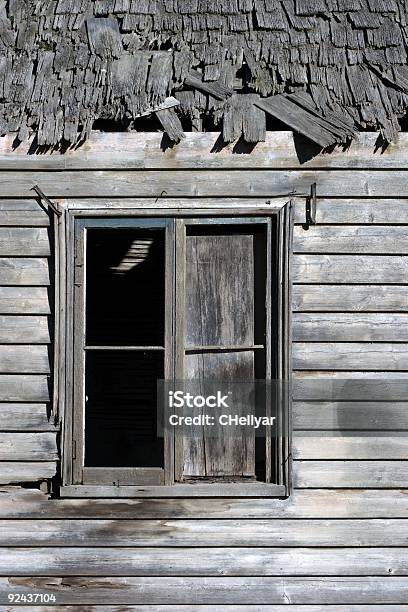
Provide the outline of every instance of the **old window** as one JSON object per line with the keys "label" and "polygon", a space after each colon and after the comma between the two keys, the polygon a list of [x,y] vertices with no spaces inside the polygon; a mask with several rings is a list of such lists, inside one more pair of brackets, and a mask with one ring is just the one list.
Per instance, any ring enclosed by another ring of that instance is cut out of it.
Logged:
{"label": "old window", "polygon": [[288,254],[289,232],[288,206],[276,214],[223,216],[133,217],[100,218],[76,217],[72,225],[75,262],[68,288],[72,318],[68,316],[68,354],[73,354],[67,380],[66,416],[63,490],[65,494],[166,495],[287,495],[289,482],[289,411],[283,386],[272,386],[273,393],[279,395],[276,428],[265,428],[262,436],[244,434],[231,440],[207,434],[205,426],[197,429],[194,437],[178,429],[166,428],[161,437],[157,433],[157,380],[286,380],[289,375]]}

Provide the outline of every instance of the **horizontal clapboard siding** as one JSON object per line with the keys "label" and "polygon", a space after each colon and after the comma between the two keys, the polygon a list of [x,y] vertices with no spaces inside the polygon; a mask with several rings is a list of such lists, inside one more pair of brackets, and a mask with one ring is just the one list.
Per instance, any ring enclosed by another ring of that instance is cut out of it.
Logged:
{"label": "horizontal clapboard siding", "polygon": [[0,548],[0,575],[25,576],[41,576],[45,574],[51,576],[138,576],[142,577],[155,576],[235,576],[250,577],[255,575],[262,576],[372,576],[387,576],[391,573],[395,576],[408,576],[408,548],[389,548],[385,557],[383,548],[355,549],[345,548],[338,549],[328,548],[257,548],[252,549],[235,547],[209,548],[198,547],[190,551],[178,548],[105,548],[79,547],[73,552],[71,548],[38,548],[32,549],[10,548]]}
{"label": "horizontal clapboard siding", "polygon": [[21,172],[10,170],[2,171],[2,180],[0,186],[0,198],[31,197],[33,185],[39,184],[48,197],[54,198],[119,197],[154,197],[166,190],[167,197],[191,196],[202,197],[268,197],[291,193],[295,189],[297,194],[309,194],[311,184],[315,182],[319,185],[319,196],[324,198],[339,197],[370,197],[377,198],[406,196],[407,170],[393,171],[391,181],[389,171],[381,170],[370,171],[362,170],[337,170],[333,172],[321,170],[248,170],[244,172],[236,168],[227,172],[199,169],[190,171],[182,170],[175,172],[168,170],[133,171],[125,170],[83,170],[59,172],[57,181],[54,172],[38,171],[29,171]]}
{"label": "horizontal clapboard siding", "polygon": [[52,579],[43,577],[9,578],[0,579],[0,603],[8,604],[7,594],[16,593],[45,592],[55,594],[59,604],[87,605],[92,604],[119,604],[126,605],[131,604],[136,600],[140,604],[182,604],[256,604],[260,605],[286,602],[290,601],[292,605],[311,604],[342,604],[343,608],[347,604],[404,604],[408,599],[408,577],[367,577],[301,577],[248,577],[243,581],[242,577],[114,577],[56,577]]}
{"label": "horizontal clapboard siding", "polygon": [[[408,518],[408,415],[408,324],[408,234],[407,163],[400,151],[392,149],[385,156],[366,154],[365,138],[374,147],[373,135],[366,135],[348,151],[309,159],[300,167],[290,135],[275,135],[248,155],[231,155],[229,145],[218,155],[209,154],[206,147],[215,134],[188,136],[181,145],[159,156],[152,145],[161,135],[150,135],[137,141],[124,134],[110,136],[110,143],[98,136],[95,144],[64,156],[20,156],[24,173],[19,172],[0,142],[0,193],[0,569],[0,592],[56,592],[58,604],[114,606],[146,605],[194,609],[213,604],[217,609],[288,608],[301,606],[307,612],[329,609],[368,610],[403,610],[408,604],[407,522]],[[55,420],[50,413],[52,316],[53,286],[52,221],[32,195],[32,186],[37,183],[49,197],[78,208],[131,208],[142,204],[146,207],[179,206],[183,196],[194,206],[205,195],[205,207],[222,206],[225,195],[240,205],[262,204],[275,194],[309,193],[313,181],[318,185],[317,225],[305,228],[305,199],[296,196],[293,269],[293,328],[294,388],[293,425],[294,491],[289,499],[236,498],[192,499],[53,499],[35,488],[41,480],[54,478],[59,460]],[[166,197],[155,202],[164,188]]]}
{"label": "horizontal clapboard siding", "polygon": [[322,520],[280,519],[275,521],[267,520],[219,520],[215,519],[207,520],[128,520],[124,519],[112,520],[91,519],[85,520],[20,520],[0,520],[0,547],[28,547],[32,546],[47,547],[106,547],[107,541],[110,547],[194,547],[198,546],[213,547],[224,547],[242,546],[243,542],[249,547],[300,547],[304,546],[353,547],[400,547],[408,545],[408,520],[394,519],[374,520]]}
{"label": "horizontal clapboard siding", "polygon": [[23,489],[16,487],[2,486],[1,490],[0,519],[116,519],[201,519],[339,519],[408,519],[408,495],[405,489],[339,489],[297,489],[288,499],[248,498],[212,498],[211,503],[205,502],[198,498],[167,498],[154,499],[150,498],[110,499],[51,499],[37,489]]}
{"label": "horizontal clapboard siding", "polygon": [[[306,285],[295,284],[293,288],[293,308],[295,312],[374,312],[378,313],[385,312],[408,312],[408,293],[405,285],[353,285],[341,284]],[[371,283],[371,278],[366,279]]]}
{"label": "horizontal clapboard siding", "polygon": [[316,341],[345,342],[349,341],[366,342],[408,342],[408,314],[359,313],[322,313],[318,314],[310,313],[296,313],[293,317],[293,337],[295,341]]}
{"label": "horizontal clapboard siding", "polygon": [[355,461],[351,460],[341,461],[336,460],[326,461],[297,461],[294,470],[294,486],[300,488],[323,488],[327,487],[338,488],[408,488],[408,461],[390,461],[378,459],[379,460]]}
{"label": "horizontal clapboard siding", "polygon": [[312,343],[300,342],[293,342],[293,368],[300,370],[325,370],[369,370],[376,371],[381,369],[393,371],[408,370],[408,344],[400,343],[382,343],[316,342]]}
{"label": "horizontal clapboard siding", "polygon": [[366,226],[362,225],[356,226],[326,226],[312,225],[306,230],[301,226],[295,226],[294,231],[294,240],[293,247],[296,253],[323,253],[374,254],[408,254],[408,226]]}
{"label": "horizontal clapboard siding", "polygon": [[15,431],[19,431],[23,432],[30,431],[56,431],[55,418],[51,416],[45,403],[14,403],[0,402],[0,432]]}
{"label": "horizontal clapboard siding", "polygon": [[408,432],[408,401],[395,402],[373,401],[366,401],[351,402],[343,401],[321,402],[309,402],[293,401],[293,426],[295,430],[327,430],[344,432],[349,431],[376,431],[383,432],[388,430],[395,431]]}

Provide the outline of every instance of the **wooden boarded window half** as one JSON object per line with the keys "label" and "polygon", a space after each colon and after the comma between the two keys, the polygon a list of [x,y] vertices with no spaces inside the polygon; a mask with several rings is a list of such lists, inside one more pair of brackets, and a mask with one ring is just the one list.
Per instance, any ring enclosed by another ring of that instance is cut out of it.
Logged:
{"label": "wooden boarded window half", "polygon": [[288,491],[289,410],[279,408],[276,431],[268,430],[261,438],[246,427],[229,438],[221,426],[209,435],[205,427],[197,427],[192,436],[172,427],[157,435],[157,380],[176,381],[180,380],[236,382],[285,380],[289,374],[288,262],[289,216],[281,214],[259,216],[173,217],[77,218],[74,225],[75,264],[72,279],[72,369],[68,381],[74,391],[67,420],[65,451],[72,457],[64,456],[64,486],[79,491],[84,484],[86,490],[109,492],[115,486],[115,495],[139,493],[157,495],[169,490],[187,495],[223,495],[225,485],[237,495],[257,495],[261,485],[266,486],[270,495],[286,495]]}

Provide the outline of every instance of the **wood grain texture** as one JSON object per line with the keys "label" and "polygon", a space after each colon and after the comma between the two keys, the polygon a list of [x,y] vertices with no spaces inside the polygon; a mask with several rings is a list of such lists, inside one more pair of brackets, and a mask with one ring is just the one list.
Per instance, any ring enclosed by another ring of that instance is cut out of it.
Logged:
{"label": "wood grain texture", "polygon": [[0,519],[117,519],[195,519],[339,519],[376,519],[408,518],[408,491],[401,489],[373,489],[358,490],[349,489],[295,490],[290,498],[285,499],[249,498],[215,498],[210,501],[197,498],[123,499],[51,499],[39,490],[14,487],[1,487]]}
{"label": "wood grain texture", "polygon": [[28,315],[33,314],[50,314],[50,302],[47,289],[46,287],[3,287],[0,287],[0,314],[13,314],[17,315],[26,314]]}
{"label": "wood grain texture", "polygon": [[[0,226],[29,227],[48,227],[50,224],[50,219],[46,212],[44,211],[35,203],[38,210],[22,210],[19,206],[14,209],[10,205],[11,210],[5,210],[0,207]],[[20,201],[14,201],[17,203]]]}
{"label": "wood grain texture", "polygon": [[[352,312],[408,312],[408,296],[406,286],[377,285],[293,285],[293,311]],[[371,278],[367,279],[371,282]]]}
{"label": "wood grain texture", "polygon": [[341,313],[337,314],[329,313],[297,313],[293,317],[293,337],[295,341],[344,342],[408,342],[408,314],[357,313]]}
{"label": "wood grain texture", "polygon": [[47,316],[8,316],[0,315],[0,344],[43,344],[50,343],[50,335],[49,322]]}
{"label": "wood grain texture", "polygon": [[8,375],[0,374],[0,401],[9,402],[45,402],[49,400],[49,380],[47,376],[42,375]]}
{"label": "wood grain texture", "polygon": [[293,248],[296,253],[328,253],[369,254],[408,254],[408,226],[371,226],[367,225],[329,226],[310,225],[307,230],[300,226],[294,227],[294,237]]}
{"label": "wood grain texture", "polygon": [[[365,224],[369,226],[374,224],[395,225],[399,225],[408,223],[408,200],[395,198],[390,199],[368,198],[362,198],[342,199],[341,198],[318,198],[318,203],[316,209],[316,224]],[[300,198],[296,198],[296,211],[295,222],[301,224],[305,223],[305,208],[304,201]]]}
{"label": "wood grain texture", "polygon": [[350,433],[346,436],[334,436],[332,432],[321,432],[310,435],[297,431],[293,439],[293,459],[307,460],[312,459],[331,459],[362,460],[369,459],[373,460],[381,458],[381,460],[408,460],[408,433],[397,436],[391,434],[382,436],[367,435],[363,436],[357,432]]}
{"label": "wood grain texture", "polygon": [[161,576],[233,576],[250,577],[255,575],[262,576],[382,576],[408,576],[408,548],[389,548],[385,557],[383,548],[323,548],[319,549],[307,548],[206,548],[198,547],[194,549],[194,554],[187,555],[185,549],[175,548],[93,548],[77,547],[74,554],[71,548],[0,548],[0,575],[5,576],[105,576],[138,576],[142,577]]}
{"label": "wood grain texture", "polygon": [[344,255],[314,255],[294,255],[293,260],[293,279],[294,283],[313,284],[327,283],[332,284],[366,283],[383,285],[392,283],[403,284],[407,281],[408,263],[408,257],[398,256]]}
{"label": "wood grain texture", "polygon": [[360,430],[368,432],[394,430],[408,431],[408,402],[390,402],[366,401],[349,402],[340,401],[336,402],[293,402],[293,426],[295,430],[326,430],[339,431]]}
{"label": "wood grain texture", "polygon": [[323,400],[340,401],[344,400],[353,401],[408,401],[408,374],[404,372],[382,371],[370,371],[366,372],[358,371],[298,371],[293,373],[293,395],[296,400]]}
{"label": "wood grain texture", "polygon": [[310,343],[302,342],[293,342],[293,368],[297,370],[309,370],[313,369],[320,370],[357,370],[371,371],[381,370],[400,371],[408,370],[408,345],[403,343],[377,343],[317,342]]}
{"label": "wood grain texture", "polygon": [[38,258],[22,258],[0,258],[0,285],[18,285],[41,286],[49,286],[50,280],[47,259]]}
{"label": "wood grain texture", "polygon": [[[216,132],[199,133],[186,132],[185,137],[177,147],[162,151],[162,133],[106,133],[93,131],[89,139],[78,148],[67,151],[63,156],[59,153],[40,155],[26,155],[33,140],[27,140],[16,149],[13,146],[13,135],[3,137],[0,141],[0,169],[13,169],[19,167],[26,169],[49,169],[118,168],[174,168],[197,167],[228,168],[232,167],[297,168],[406,168],[407,164],[404,153],[407,141],[406,134],[400,132],[398,143],[390,144],[384,153],[377,147],[378,133],[360,133],[347,150],[340,146],[335,148],[333,152],[316,154],[315,148],[303,138],[290,131],[266,132],[265,142],[259,142],[251,152],[232,153],[236,143],[224,144],[220,147],[215,146],[221,135]],[[297,152],[299,144],[305,154],[305,159],[300,161]],[[308,159],[307,151],[315,153]]]}
{"label": "wood grain texture", "polygon": [[43,461],[39,462],[32,461],[28,462],[11,461],[0,461],[0,484],[10,484],[26,482],[34,482],[53,477],[56,473],[56,463]]}
{"label": "wood grain texture", "polygon": [[[58,459],[58,452],[55,433],[48,432],[24,433],[8,433],[0,432],[0,461],[52,461]],[[16,430],[18,427],[18,422],[16,422]]]}
{"label": "wood grain texture", "polygon": [[50,245],[48,231],[46,228],[27,228],[29,227],[20,228],[0,227],[0,256],[39,256],[41,257],[50,255]]}
{"label": "wood grain texture", "polygon": [[379,459],[371,461],[296,461],[294,467],[294,486],[301,488],[319,488],[323,487],[334,488],[394,488],[401,487],[408,488],[408,463],[404,461],[383,461]]}
{"label": "wood grain texture", "polygon": [[408,577],[336,577],[335,579],[326,577],[247,577],[244,584],[241,577],[171,577],[167,578],[153,577],[146,578],[118,577],[40,577],[29,576],[25,577],[1,578],[0,604],[9,603],[5,596],[9,593],[23,593],[42,592],[55,594],[59,604],[74,604],[78,605],[99,604],[104,606],[111,603],[126,605],[134,603],[136,597],[139,604],[200,604],[266,604],[288,602],[294,605],[307,604],[342,604],[343,608],[345,604],[405,604],[408,599]]}
{"label": "wood grain texture", "polygon": [[41,345],[3,345],[0,345],[0,372],[5,373],[26,373],[30,374],[41,373],[50,373],[50,364],[47,346]]}
{"label": "wood grain texture", "polygon": [[258,520],[216,520],[128,520],[124,519],[104,520],[91,519],[87,520],[0,520],[0,547],[105,547],[108,543],[110,547],[231,547],[240,546],[261,548],[266,547],[303,547],[307,546],[344,547],[402,547],[408,544],[408,519],[366,520],[302,520],[298,519]]}
{"label": "wood grain texture", "polygon": [[24,172],[8,171],[3,174],[0,189],[0,197],[9,198],[20,197],[25,198],[30,197],[32,188],[37,183],[49,198],[104,197],[158,196],[165,190],[168,197],[191,196],[249,196],[268,197],[290,193],[295,190],[297,195],[309,193],[311,184],[315,182],[319,185],[319,196],[327,198],[332,197],[400,197],[406,195],[406,175],[404,169],[393,172],[391,182],[389,178],[389,171],[341,170],[334,172],[329,172],[322,170],[245,170],[233,168],[228,173],[208,170],[179,170],[175,172],[168,170],[131,171],[127,170],[118,170],[114,172],[114,178],[111,170],[67,170],[59,174],[57,182],[52,171]]}
{"label": "wood grain texture", "polygon": [[56,426],[53,418],[49,417],[47,411],[47,405],[43,403],[0,403],[0,431],[17,431],[21,432],[28,431],[56,431]]}

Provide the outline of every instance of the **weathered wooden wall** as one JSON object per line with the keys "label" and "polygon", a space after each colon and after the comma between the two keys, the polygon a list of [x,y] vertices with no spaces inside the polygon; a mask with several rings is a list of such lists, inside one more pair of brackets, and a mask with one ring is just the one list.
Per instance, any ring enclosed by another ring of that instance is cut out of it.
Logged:
{"label": "weathered wooden wall", "polygon": [[[307,612],[326,610],[366,611],[408,610],[408,438],[407,397],[395,402],[396,386],[389,381],[400,378],[402,395],[408,379],[408,138],[381,155],[373,152],[377,135],[365,135],[349,151],[320,156],[300,165],[290,133],[273,133],[250,154],[211,153],[217,134],[192,134],[175,149],[160,152],[160,134],[97,136],[81,150],[61,156],[10,154],[10,139],[0,139],[0,485],[0,592],[53,592],[59,604],[101,606],[107,611],[134,604],[137,610],[235,610],[243,611],[297,609]],[[318,188],[317,225],[304,229],[304,199],[297,199],[293,265],[294,469],[294,495],[287,501],[268,499],[74,499],[50,499],[32,483],[53,477],[58,466],[58,426],[49,415],[52,366],[53,294],[50,285],[53,274],[48,218],[30,192],[34,183],[63,204],[93,209],[102,205],[132,207],[138,197],[147,206],[179,205],[181,196],[196,202],[201,195],[220,207],[224,197],[241,197],[244,204],[293,191],[306,192],[315,180]]]}

